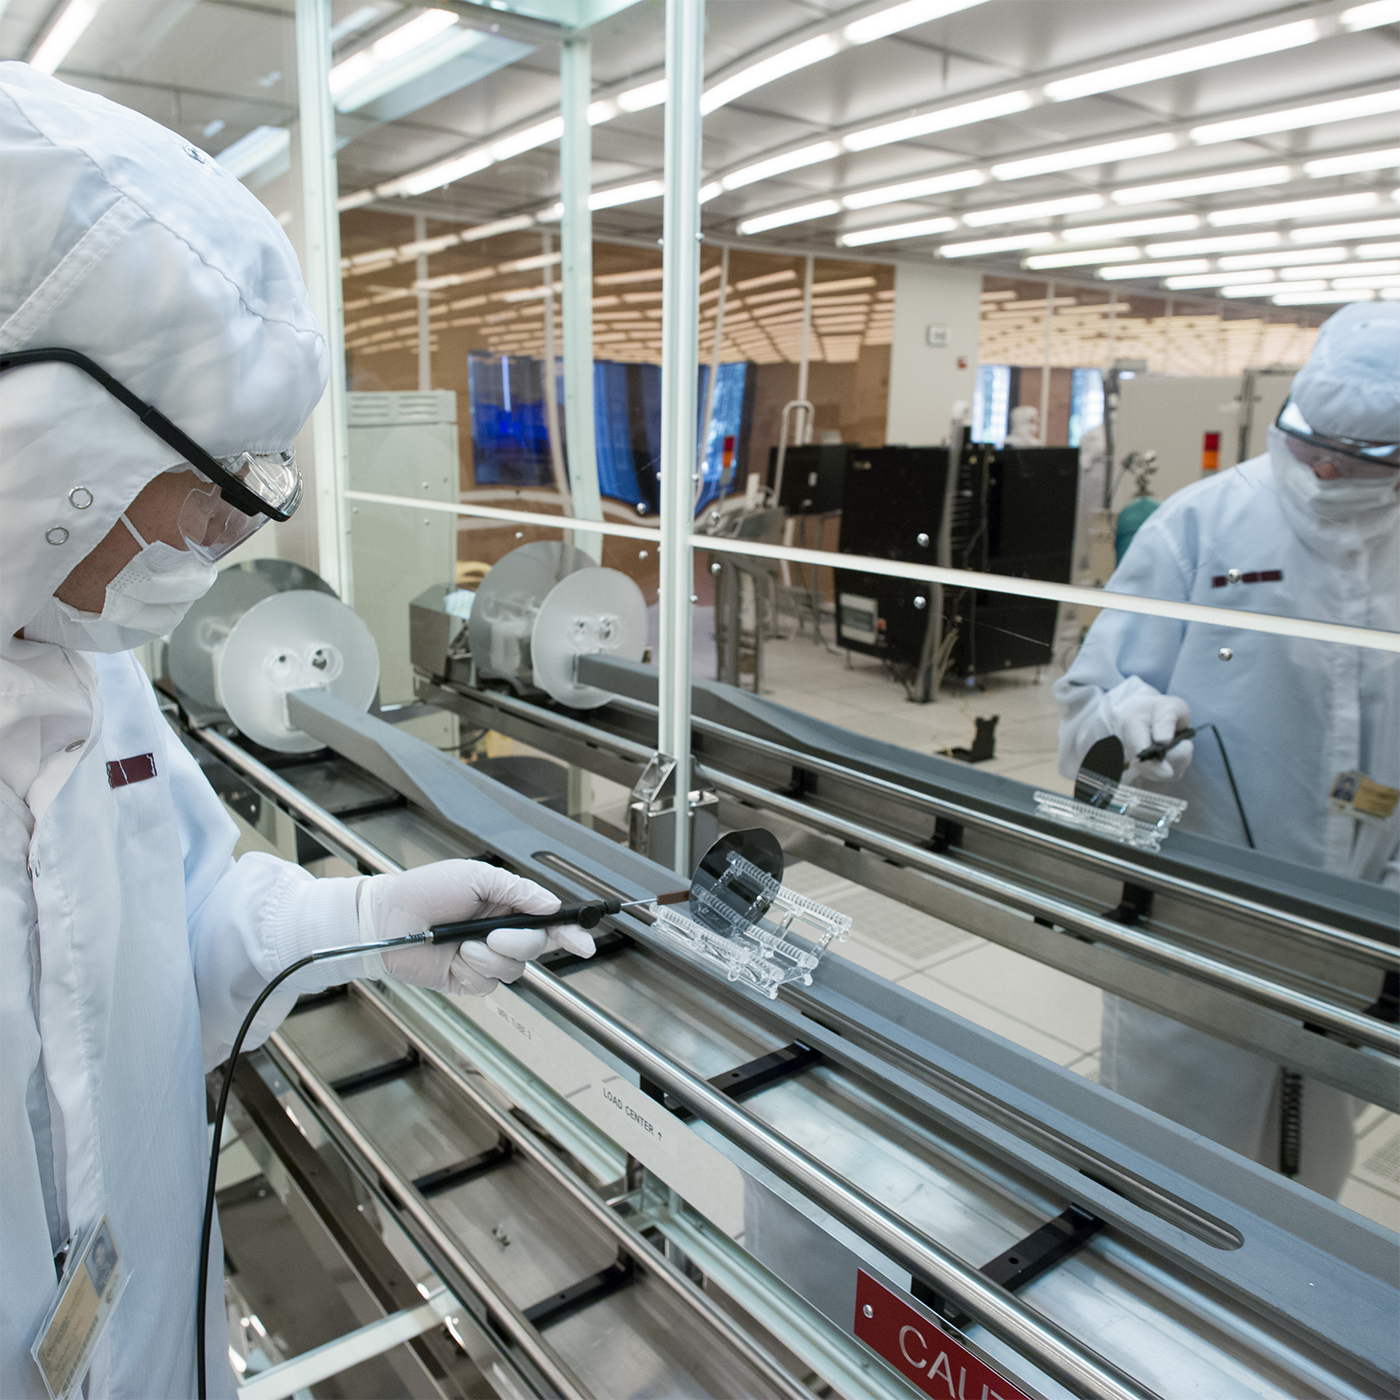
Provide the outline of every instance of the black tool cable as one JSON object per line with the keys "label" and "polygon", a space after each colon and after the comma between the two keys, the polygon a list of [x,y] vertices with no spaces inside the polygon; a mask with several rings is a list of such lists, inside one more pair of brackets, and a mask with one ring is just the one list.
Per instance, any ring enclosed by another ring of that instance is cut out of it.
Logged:
{"label": "black tool cable", "polygon": [[558,910],[548,914],[518,914],[440,924],[419,933],[368,943],[360,943],[319,950],[298,960],[276,974],[253,1001],[232,1044],[215,1109],[203,1215],[196,1289],[196,1351],[199,1400],[208,1400],[206,1342],[207,1290],[221,1138],[235,1067],[243,1044],[259,1011],[275,990],[292,975],[318,962],[405,947],[479,940],[498,929],[536,929],[574,923],[587,930],[596,927],[604,916],[618,913],[624,908],[656,902],[655,895],[632,901],[607,900]]}

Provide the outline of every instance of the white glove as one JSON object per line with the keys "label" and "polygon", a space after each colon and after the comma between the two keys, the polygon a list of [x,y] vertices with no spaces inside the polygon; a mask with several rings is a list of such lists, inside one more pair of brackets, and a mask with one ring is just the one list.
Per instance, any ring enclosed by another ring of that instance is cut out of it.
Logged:
{"label": "white glove", "polygon": [[[520,913],[548,914],[562,907],[559,899],[538,884],[483,862],[456,859],[438,862],[393,875],[379,875],[364,881],[358,892],[359,941],[370,942],[407,935],[440,923]],[[438,992],[460,995],[490,995],[501,982],[514,982],[524,973],[525,963],[559,946],[585,958],[595,952],[592,937],[577,925],[561,925],[548,929],[496,929],[483,941],[412,946],[366,957],[368,975],[376,975],[376,955],[387,976]]]}
{"label": "white glove", "polygon": [[1168,743],[1180,728],[1192,727],[1190,707],[1184,699],[1170,695],[1154,695],[1136,700],[1117,717],[1117,734],[1123,744],[1125,761],[1129,764],[1122,781],[1130,786],[1145,782],[1158,782],[1181,776],[1192,761],[1194,747],[1191,739],[1185,739],[1167,750],[1164,758],[1139,762],[1136,755],[1155,744]]}

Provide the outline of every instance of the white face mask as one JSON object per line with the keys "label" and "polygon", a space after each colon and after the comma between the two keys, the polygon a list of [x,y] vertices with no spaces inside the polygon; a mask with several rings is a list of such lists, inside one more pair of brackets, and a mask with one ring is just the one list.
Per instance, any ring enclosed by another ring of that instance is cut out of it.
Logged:
{"label": "white face mask", "polygon": [[52,596],[24,632],[27,640],[49,642],[77,650],[114,653],[134,648],[172,632],[195,602],[209,590],[217,576],[217,568],[193,553],[177,549],[161,541],[147,544],[124,513],[120,520],[143,548],[108,584],[101,615],[78,610]]}
{"label": "white face mask", "polygon": [[1400,499],[1397,489],[1400,479],[1394,471],[1387,478],[1341,478],[1329,481],[1319,480],[1311,468],[1297,458],[1289,448],[1285,433],[1272,425],[1268,432],[1269,453],[1276,480],[1294,501],[1323,520],[1335,523],[1356,520],[1396,504]]}

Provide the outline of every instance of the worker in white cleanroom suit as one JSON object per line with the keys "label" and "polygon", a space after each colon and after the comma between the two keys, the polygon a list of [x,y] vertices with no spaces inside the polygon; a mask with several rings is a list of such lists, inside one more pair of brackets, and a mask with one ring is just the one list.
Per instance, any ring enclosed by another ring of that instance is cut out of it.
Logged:
{"label": "worker in white cleanroom suit", "polygon": [[[222,1062],[248,1006],[277,971],[314,949],[417,930],[438,920],[560,907],[545,889],[487,865],[452,860],[393,877],[322,879],[265,854],[231,858],[237,829],[167,723],[130,649],[168,631],[214,580],[216,558],[263,522],[256,501],[285,514],[300,488],[290,445],[327,381],[328,353],[288,241],[270,213],[232,176],[177,136],[128,110],[14,63],[0,65],[0,612],[0,1392],[8,1400],[47,1394],[29,1351],[57,1289],[56,1260],[69,1240],[106,1216],[131,1279],[94,1354],[88,1397],[189,1397],[195,1390],[194,1300],[207,1154],[205,1072]],[[546,948],[546,935],[501,931],[482,945],[425,949],[322,965],[270,999],[248,1044],[261,1042],[303,991],[365,973],[388,974],[444,991],[485,994]],[[194,441],[179,451],[78,361],[34,356],[54,348],[77,352]],[[216,1268],[207,1311],[211,1393],[232,1395],[221,1281]],[[580,929],[556,929],[548,937],[587,955],[593,945]],[[220,481],[190,469],[207,452]]]}
{"label": "worker in white cleanroom suit", "polygon": [[[1383,820],[1335,810],[1330,798],[1339,775],[1358,771],[1389,790],[1400,787],[1400,657],[1391,652],[1105,610],[1093,625],[1077,660],[1054,689],[1061,708],[1059,766],[1072,777],[1095,741],[1116,734],[1131,765],[1124,780],[1188,799],[1182,827],[1244,845],[1246,820],[1256,848],[1295,863],[1400,890],[1396,812]],[[1325,323],[1260,456],[1171,495],[1141,528],[1107,586],[1107,590],[1391,631],[1400,624],[1400,303],[1345,306]],[[1281,1075],[1278,1065],[1112,996],[1104,1001],[1103,1084],[1269,1166],[1279,1166]],[[1349,1096],[1309,1080],[1303,1084],[1300,1181],[1335,1196],[1348,1175],[1354,1144]],[[1240,815],[1213,732],[1170,745],[1179,728],[1217,725],[1241,794]],[[1162,759],[1135,761],[1153,742],[1169,745]]]}

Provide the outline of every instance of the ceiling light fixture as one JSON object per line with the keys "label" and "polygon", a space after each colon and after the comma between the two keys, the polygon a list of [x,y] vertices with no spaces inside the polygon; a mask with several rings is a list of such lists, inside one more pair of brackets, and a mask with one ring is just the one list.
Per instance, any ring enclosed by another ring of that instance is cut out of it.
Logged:
{"label": "ceiling light fixture", "polygon": [[1250,188],[1286,183],[1290,178],[1290,169],[1286,164],[1245,171],[1226,172],[1121,189],[1113,192],[1111,198],[1115,203],[1126,204],[1157,202]]}
{"label": "ceiling light fixture", "polygon": [[923,197],[928,195],[976,187],[986,182],[986,177],[980,170],[963,170],[908,181],[875,189],[857,192],[843,196],[841,202],[846,209],[854,210]]}
{"label": "ceiling light fixture", "polygon": [[1375,300],[1374,291],[1303,291],[1299,290],[1276,294],[1271,299],[1275,305],[1338,305],[1351,302]]}
{"label": "ceiling light fixture", "polygon": [[1361,259],[1384,258],[1400,256],[1400,243],[1380,243],[1357,246],[1352,250],[1355,257]]}
{"label": "ceiling light fixture", "polygon": [[943,108],[871,127],[849,134],[841,140],[847,151],[860,151],[1027,110],[1032,105],[1030,92],[1018,91]]}
{"label": "ceiling light fixture", "polygon": [[750,65],[716,84],[702,95],[700,106],[702,114],[707,114],[757,88],[834,55],[845,46],[836,34],[823,34],[795,45]]}
{"label": "ceiling light fixture", "polygon": [[974,6],[981,0],[907,0],[847,24],[842,32],[847,42],[853,45],[861,45]]}
{"label": "ceiling light fixture", "polygon": [[1223,257],[1217,260],[1222,270],[1233,270],[1264,267],[1273,268],[1296,265],[1332,262],[1344,257],[1346,250],[1340,246],[1317,249],[1284,250],[1279,252]]}
{"label": "ceiling light fixture", "polygon": [[741,168],[721,177],[719,184],[725,190],[732,190],[778,174],[830,159],[840,154],[842,149],[837,141],[822,141],[777,155]]}
{"label": "ceiling light fixture", "polygon": [[1067,214],[1092,211],[1103,207],[1106,201],[1099,194],[1084,194],[1011,206],[966,211],[962,215],[962,223],[970,228],[1044,219]]}
{"label": "ceiling light fixture", "polygon": [[665,103],[667,95],[667,80],[663,78],[620,93],[615,100],[618,108],[625,113],[634,113]]}
{"label": "ceiling light fixture", "polygon": [[1037,255],[1026,258],[1023,262],[1023,267],[1035,270],[1139,260],[1143,251],[1134,245],[1125,247],[1095,250],[1077,250],[1072,252]]}
{"label": "ceiling light fixture", "polygon": [[651,179],[609,189],[595,191],[590,194],[588,202],[590,210],[600,210],[660,197],[665,193],[664,181],[657,179]]}
{"label": "ceiling light fixture", "polygon": [[503,161],[558,139],[562,136],[564,124],[562,116],[556,116],[499,140],[489,148],[494,161]]}
{"label": "ceiling light fixture", "polygon": [[1212,211],[1206,215],[1208,223],[1216,227],[1250,223],[1269,223],[1359,210],[1379,205],[1379,196],[1373,192],[1360,193],[1309,200],[1280,202],[1268,205]]}
{"label": "ceiling light fixture", "polygon": [[939,256],[946,258],[973,256],[1045,246],[1055,241],[1053,234],[1046,232],[942,245],[937,251]]}
{"label": "ceiling light fixture", "polygon": [[91,23],[103,0],[69,0],[29,60],[29,65],[46,74],[53,74]]}
{"label": "ceiling light fixture", "polygon": [[329,87],[338,111],[354,112],[394,89],[485,41],[486,36],[476,30],[462,29],[451,35],[443,33],[457,24],[456,13],[442,9],[427,9],[330,69]]}
{"label": "ceiling light fixture", "polygon": [[841,213],[841,204],[833,199],[827,199],[740,221],[737,226],[737,232],[743,236],[763,232],[790,224]]}
{"label": "ceiling light fixture", "polygon": [[1400,0],[1371,0],[1371,3],[1362,4],[1344,11],[1340,17],[1340,24],[1343,29],[1354,32],[1400,21]]}
{"label": "ceiling light fixture", "polygon": [[1356,223],[1307,228],[1296,228],[1289,231],[1289,239],[1294,242],[1329,242],[1348,239],[1395,235],[1400,233],[1400,219],[1389,219],[1370,222]]}
{"label": "ceiling light fixture", "polygon": [[1279,275],[1282,280],[1293,281],[1310,277],[1339,278],[1349,278],[1353,280],[1358,277],[1393,275],[1400,272],[1400,261],[1378,262],[1366,267],[1361,267],[1348,263],[1336,263],[1314,267],[1283,270]]}
{"label": "ceiling light fixture", "polygon": [[1195,144],[1205,145],[1292,130],[1400,110],[1400,88],[1387,91],[1266,113],[1204,125],[1191,130],[1190,137]]}
{"label": "ceiling light fixture", "polygon": [[1203,273],[1211,270],[1208,259],[1190,259],[1168,263],[1144,263],[1104,267],[1096,274],[1103,280],[1118,280],[1130,278],[1158,278],[1173,275]]}
{"label": "ceiling light fixture", "polygon": [[1303,168],[1306,175],[1311,178],[1317,178],[1352,173],[1378,171],[1400,167],[1400,146],[1387,149],[1318,159],[1306,162]]}
{"label": "ceiling light fixture", "polygon": [[290,149],[290,131],[285,127],[259,126],[237,141],[233,142],[216,156],[215,161],[241,180]]}
{"label": "ceiling light fixture", "polygon": [[1316,20],[1303,20],[1154,56],[1051,82],[1044,88],[1047,99],[1057,102],[1114,90],[1272,53],[1310,43],[1320,36]]}
{"label": "ceiling light fixture", "polygon": [[1066,242],[1108,241],[1120,238],[1196,230],[1202,226],[1202,221],[1197,215],[1175,215],[1158,218],[1110,224],[1064,228],[1060,233],[1060,238]]}
{"label": "ceiling light fixture", "polygon": [[1262,232],[1254,234],[1238,235],[1150,244],[1146,248],[1147,255],[1152,258],[1189,256],[1233,251],[1242,249],[1275,247],[1282,242],[1282,235],[1276,232]]}
{"label": "ceiling light fixture", "polygon": [[1220,272],[1169,277],[1164,280],[1168,290],[1183,290],[1213,288],[1234,285],[1254,285],[1271,283],[1276,280],[1273,273],[1267,270],[1254,271]]}
{"label": "ceiling light fixture", "polygon": [[994,179],[1004,181],[1067,170],[1084,168],[1144,156],[1169,152],[1177,147],[1177,137],[1170,132],[1128,139],[997,164],[990,167]]}
{"label": "ceiling light fixture", "polygon": [[836,241],[841,247],[856,247],[876,243],[928,236],[951,231],[957,227],[957,220],[946,217],[936,217],[928,219],[851,231],[840,234]]}

